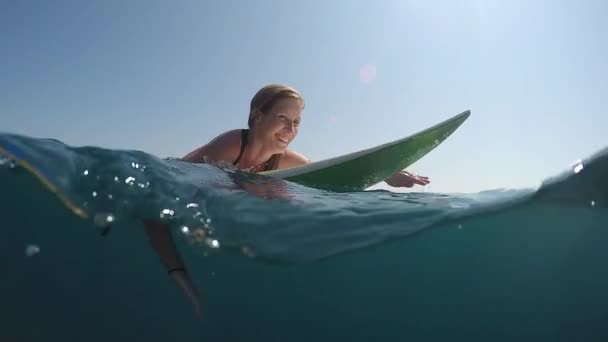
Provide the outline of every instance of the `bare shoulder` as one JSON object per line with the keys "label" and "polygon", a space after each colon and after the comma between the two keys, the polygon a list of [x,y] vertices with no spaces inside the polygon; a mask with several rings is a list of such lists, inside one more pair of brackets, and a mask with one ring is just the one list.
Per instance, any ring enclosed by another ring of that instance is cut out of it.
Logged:
{"label": "bare shoulder", "polygon": [[299,166],[311,163],[309,159],[299,153],[288,149],[283,154],[278,165],[279,169],[283,169],[292,167]]}
{"label": "bare shoulder", "polygon": [[223,133],[219,135],[206,144],[192,151],[185,156],[182,160],[197,163],[204,162],[205,159],[217,161],[227,161],[232,162],[237,157],[240,150],[241,138],[241,130],[235,129]]}

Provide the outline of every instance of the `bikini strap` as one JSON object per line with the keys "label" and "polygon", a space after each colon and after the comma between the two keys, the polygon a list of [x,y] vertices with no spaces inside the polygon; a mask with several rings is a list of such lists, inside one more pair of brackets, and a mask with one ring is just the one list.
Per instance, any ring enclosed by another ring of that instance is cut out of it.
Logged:
{"label": "bikini strap", "polygon": [[237,158],[236,159],[233,163],[233,165],[236,165],[240,160],[244,152],[246,146],[248,142],[248,138],[249,130],[245,129],[242,129],[241,132],[241,139],[240,152]]}

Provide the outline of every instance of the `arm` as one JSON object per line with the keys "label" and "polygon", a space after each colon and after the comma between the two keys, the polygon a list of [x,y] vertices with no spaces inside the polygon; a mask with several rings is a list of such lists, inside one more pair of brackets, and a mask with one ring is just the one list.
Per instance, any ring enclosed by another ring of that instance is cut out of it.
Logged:
{"label": "arm", "polygon": [[238,155],[240,143],[240,131],[234,130],[222,134],[211,141],[207,144],[196,149],[187,154],[181,160],[194,163],[203,163],[207,160],[219,162],[223,161],[226,162],[231,162]]}
{"label": "arm", "polygon": [[279,169],[283,169],[298,166],[308,164],[312,162],[309,159],[298,153],[290,150],[286,150],[284,154],[279,163]]}

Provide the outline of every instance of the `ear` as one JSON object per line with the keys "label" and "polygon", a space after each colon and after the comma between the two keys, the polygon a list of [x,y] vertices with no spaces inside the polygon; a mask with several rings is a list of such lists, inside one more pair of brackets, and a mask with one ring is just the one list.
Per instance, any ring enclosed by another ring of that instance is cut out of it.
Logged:
{"label": "ear", "polygon": [[261,111],[256,109],[252,114],[252,121],[253,123],[257,123],[261,121],[262,117],[262,113]]}

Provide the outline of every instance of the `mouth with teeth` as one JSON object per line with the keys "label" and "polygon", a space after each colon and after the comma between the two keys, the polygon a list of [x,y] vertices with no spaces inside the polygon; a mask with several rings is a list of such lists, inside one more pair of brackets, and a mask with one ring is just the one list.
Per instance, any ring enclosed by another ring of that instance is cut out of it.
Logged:
{"label": "mouth with teeth", "polygon": [[276,139],[281,143],[283,144],[287,144],[289,143],[289,139],[285,137],[282,137],[278,135],[275,135]]}

